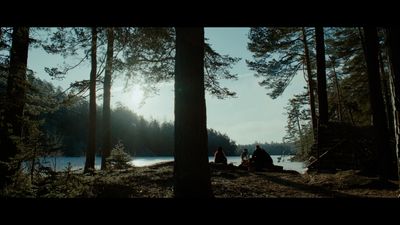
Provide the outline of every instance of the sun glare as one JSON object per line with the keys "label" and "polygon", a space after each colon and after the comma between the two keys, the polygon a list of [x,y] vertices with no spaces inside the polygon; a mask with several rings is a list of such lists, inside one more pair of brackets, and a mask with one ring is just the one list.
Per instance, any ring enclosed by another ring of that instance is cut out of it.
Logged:
{"label": "sun glare", "polygon": [[129,86],[131,87],[125,88],[120,85],[115,85],[113,90],[112,91],[112,100],[113,104],[118,103],[120,103],[134,112],[137,112],[143,105],[142,103],[144,99],[144,91],[141,86],[137,85]]}
{"label": "sun glare", "polygon": [[129,97],[130,95],[130,99],[128,99],[129,105],[131,105],[131,107],[135,109],[139,108],[143,99],[144,95],[144,94],[143,90],[139,87],[135,86],[130,92]]}

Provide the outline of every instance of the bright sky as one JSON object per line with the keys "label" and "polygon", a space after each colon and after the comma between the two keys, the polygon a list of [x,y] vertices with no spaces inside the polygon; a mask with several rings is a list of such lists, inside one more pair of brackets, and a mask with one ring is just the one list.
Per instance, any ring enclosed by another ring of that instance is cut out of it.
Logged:
{"label": "bright sky", "polygon": [[[248,144],[257,142],[281,142],[285,135],[286,117],[284,108],[287,104],[288,99],[304,90],[305,82],[302,74],[298,74],[292,81],[291,85],[287,88],[283,95],[274,100],[267,96],[264,88],[258,85],[260,78],[255,78],[252,71],[246,66],[245,59],[251,59],[251,55],[247,48],[249,28],[205,28],[205,34],[214,49],[221,54],[228,54],[234,57],[242,57],[241,61],[233,68],[232,72],[238,74],[238,81],[221,81],[222,85],[237,93],[237,98],[221,100],[209,95],[206,96],[207,112],[207,127],[212,128],[226,134],[238,144]],[[112,103],[121,102],[136,113],[143,116],[147,119],[155,119],[161,121],[174,121],[174,86],[172,82],[159,85],[160,89],[159,95],[153,97],[146,100],[144,105],[139,106],[144,93],[138,86],[134,86],[127,91],[123,91],[123,82],[117,81],[112,86]],[[61,81],[51,80],[44,71],[44,67],[54,67],[58,64],[62,64],[62,57],[50,55],[41,50],[31,49],[28,60],[28,67],[34,70],[39,77],[53,82],[55,86],[60,86],[65,89],[75,80],[89,79],[90,65],[87,63],[72,71],[67,78]],[[97,102],[102,105],[102,100]]]}

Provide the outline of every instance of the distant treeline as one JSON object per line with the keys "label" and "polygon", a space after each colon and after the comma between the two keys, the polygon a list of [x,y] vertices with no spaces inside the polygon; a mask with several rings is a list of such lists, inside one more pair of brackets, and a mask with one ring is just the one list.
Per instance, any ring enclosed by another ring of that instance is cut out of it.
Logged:
{"label": "distant treeline", "polygon": [[[113,146],[121,141],[125,147],[125,150],[132,155],[141,156],[168,156],[173,155],[174,143],[174,126],[173,122],[159,122],[155,120],[148,121],[121,105],[119,105],[111,111],[111,129]],[[69,107],[64,107],[54,113],[47,115],[45,126],[50,130],[56,131],[57,134],[61,136],[62,144],[62,150],[65,155],[76,156],[83,155],[86,148],[88,133],[88,102],[81,101]],[[227,154],[231,155],[235,154],[237,146],[228,136],[212,129],[208,129],[208,146],[209,154],[212,155],[218,146],[222,146]],[[101,151],[102,139],[101,132],[96,132],[97,137],[96,150],[99,155]],[[98,126],[102,127],[101,112],[102,107],[98,107],[97,114],[98,114],[97,121]]]}
{"label": "distant treeline", "polygon": [[260,147],[264,149],[271,155],[292,155],[296,154],[296,151],[292,143],[280,143],[272,142],[270,143],[257,143],[245,145],[238,145],[238,149],[239,151],[243,151],[244,148],[248,149],[249,153],[252,154],[256,147],[256,145],[260,145]]}
{"label": "distant treeline", "polygon": [[[28,79],[31,87],[28,91],[28,95],[38,100],[34,107],[39,108],[45,112],[40,112],[36,109],[38,115],[36,119],[41,121],[41,129],[52,143],[54,149],[58,149],[64,156],[83,156],[87,148],[89,103],[85,99],[79,98],[72,98],[63,93],[60,88],[56,88],[49,82],[36,78],[29,74]],[[148,121],[130,110],[121,104],[118,104],[111,112],[111,122],[112,146],[114,146],[120,141],[124,145],[125,149],[129,154],[139,156],[169,156],[173,155],[174,143],[174,122],[161,122],[154,120]],[[215,150],[219,146],[223,147],[227,155],[236,155],[237,144],[226,135],[212,129],[208,129],[208,147],[209,155],[213,155]],[[100,156],[103,138],[101,131],[102,131],[102,106],[97,106],[97,114],[96,153]],[[5,94],[6,84],[6,76],[1,76],[0,83],[0,92]],[[42,109],[42,105],[48,105],[51,101],[51,107],[46,106],[46,110]]]}
{"label": "distant treeline", "polygon": [[[55,88],[51,83],[34,77],[28,73],[28,80],[31,87],[28,91],[28,95],[32,98],[36,99],[35,108],[41,108],[46,107],[43,113],[37,112],[37,120],[41,121],[41,129],[52,143],[48,143],[55,147],[52,149],[57,149],[65,156],[83,156],[87,148],[89,103],[85,99],[68,96],[59,88]],[[111,112],[111,122],[112,144],[114,146],[120,141],[124,146],[126,151],[133,156],[169,156],[173,155],[174,145],[174,122],[161,122],[154,120],[148,121],[130,110],[121,104],[118,104]],[[222,147],[226,155],[240,155],[241,151],[245,148],[249,149],[250,153],[254,150],[257,143],[248,145],[238,145],[225,134],[223,134],[209,127],[208,132],[208,152],[210,156],[213,155],[218,146]],[[259,144],[272,155],[289,154],[294,154],[294,150],[290,144],[272,143]],[[96,153],[100,155],[102,144],[102,106],[97,106],[97,134]],[[5,76],[0,76],[0,93],[5,92],[6,84]]]}

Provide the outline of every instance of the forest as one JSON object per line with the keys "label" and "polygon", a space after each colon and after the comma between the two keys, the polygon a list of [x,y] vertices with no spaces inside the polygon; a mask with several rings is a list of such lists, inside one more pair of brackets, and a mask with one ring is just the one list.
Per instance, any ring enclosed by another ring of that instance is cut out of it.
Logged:
{"label": "forest", "polygon": [[[165,122],[161,123],[155,120],[149,121],[138,115],[127,108],[120,103],[116,108],[111,110],[111,132],[112,136],[111,145],[114,146],[119,142],[123,144],[127,153],[133,156],[173,156],[174,140],[173,138],[174,126],[173,122]],[[88,125],[87,127],[89,103],[83,99],[79,99],[71,103],[58,106],[56,110],[40,114],[38,121],[41,121],[40,129],[47,137],[47,144],[53,144],[46,149],[48,154],[54,153],[65,156],[83,156],[85,152],[85,145],[87,141],[88,133]],[[208,136],[208,153],[211,157],[220,145],[226,154],[231,156],[236,155],[240,155],[240,150],[245,148],[254,149],[257,143],[250,145],[238,145],[225,134],[223,134],[209,127],[207,134]],[[68,96],[59,89],[55,88],[51,83],[35,78],[32,74],[28,74],[27,80],[32,86],[32,91],[28,91],[30,95],[42,101],[62,102],[67,100]],[[284,153],[288,155],[295,154],[294,149],[291,145],[279,143],[266,143],[262,145],[271,155],[280,155]],[[6,76],[0,76],[0,93],[6,94]],[[101,132],[96,131],[96,146],[101,146]],[[102,115],[102,107],[97,105],[96,114]],[[96,123],[102,127],[102,122],[101,118],[97,118]],[[97,148],[96,155],[101,156],[100,148]],[[75,121],[83,121],[79,124]]]}
{"label": "forest", "polygon": [[[161,123],[155,120],[147,121],[143,117],[136,114],[120,103],[115,109],[112,109],[110,115],[113,119],[111,122],[111,145],[114,146],[119,142],[123,144],[127,153],[133,156],[173,156],[174,139],[173,138],[174,126],[173,122],[165,122]],[[87,122],[89,117],[88,111],[89,107],[89,103],[83,99],[77,99],[76,101],[65,104],[61,104],[51,111],[45,113],[41,113],[37,119],[40,123],[39,128],[47,138],[47,144],[53,143],[51,148],[47,148],[48,153],[58,152],[65,156],[84,156],[88,133],[88,126]],[[33,89],[27,93],[40,101],[53,102],[60,102],[67,101],[68,96],[59,89],[54,88],[52,84],[41,80],[29,74],[27,78]],[[223,147],[227,155],[235,155],[237,147],[234,141],[230,139],[227,135],[212,129],[208,129],[208,133],[209,155],[213,155],[215,149],[219,146]],[[6,77],[2,76],[0,82],[0,93],[6,93]],[[99,129],[96,133],[96,146],[101,146],[101,133]],[[96,111],[96,115],[102,115],[102,106],[97,106]],[[101,117],[97,117],[96,123],[101,127],[102,123]],[[96,155],[101,156],[101,148],[96,148]]]}
{"label": "forest", "polygon": [[[213,49],[204,35],[204,28],[158,27],[72,27],[52,28],[30,27],[1,27],[0,34],[0,109],[0,139],[1,143],[0,168],[2,196],[12,196],[14,188],[20,184],[40,187],[42,180],[51,178],[55,181],[65,175],[42,171],[36,158],[56,152],[72,156],[85,155],[86,159],[82,174],[92,175],[92,179],[102,179],[95,169],[95,155],[102,156],[101,171],[125,168],[112,161],[114,149],[121,150],[132,155],[174,155],[173,170],[169,172],[173,191],[169,197],[212,197],[220,191],[211,181],[217,173],[208,160],[218,146],[222,146],[227,155],[238,155],[244,147],[253,150],[256,144],[260,145],[272,154],[296,154],[296,159],[306,162],[310,174],[332,173],[346,171],[360,171],[357,175],[375,176],[380,183],[394,185],[398,190],[399,170],[400,131],[399,112],[399,30],[392,27],[317,27],[253,27],[249,30],[247,47],[253,58],[245,61],[248,67],[260,81],[259,86],[265,90],[269,98],[276,99],[283,94],[295,76],[303,76],[306,83],[303,93],[295,94],[287,104],[286,111],[287,119],[286,134],[281,143],[256,143],[249,145],[238,145],[226,135],[207,127],[205,92],[221,100],[239,96],[221,84],[221,80],[240,80],[237,74],[231,72],[232,67],[242,59],[220,54]],[[112,84],[116,76],[123,76],[127,84],[137,83],[143,85],[150,94],[157,92],[157,84],[166,81],[174,81],[174,105],[175,121],[169,122],[147,121],[122,105],[112,108],[110,102]],[[28,52],[32,48],[42,48],[48,54],[79,58],[77,65],[64,64],[58,68],[44,68],[52,79],[64,79],[70,70],[86,61],[90,67],[90,72],[64,90],[34,76],[36,72],[27,67]],[[29,175],[21,169],[22,162],[32,162]],[[84,197],[96,196],[92,189],[92,195],[85,190]],[[31,196],[41,196],[32,189]],[[49,173],[43,178],[40,173]]]}

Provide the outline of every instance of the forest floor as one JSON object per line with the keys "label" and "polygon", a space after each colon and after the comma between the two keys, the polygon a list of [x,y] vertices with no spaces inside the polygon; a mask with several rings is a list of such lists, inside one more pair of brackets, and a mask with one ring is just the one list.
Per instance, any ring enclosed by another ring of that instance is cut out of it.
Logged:
{"label": "forest floor", "polygon": [[[267,171],[262,172],[246,171],[232,165],[224,166],[210,163],[212,187],[215,198],[334,198],[338,197],[345,198],[397,198],[399,194],[398,181],[393,181],[383,184],[375,177],[366,177],[353,170],[338,172],[334,174],[322,173],[312,173],[300,174],[295,171],[271,172]],[[78,173],[61,172],[39,179],[35,184],[30,186],[30,196],[38,198],[70,198],[81,197],[100,198],[104,197],[119,198],[173,198],[173,162],[165,162],[150,166],[142,167],[134,167],[122,170],[106,171],[96,171],[94,176]],[[15,191],[7,193],[7,197],[19,197],[22,193]],[[28,191],[25,186],[24,191],[26,196]]]}
{"label": "forest floor", "polygon": [[[295,171],[267,172],[269,171],[259,172],[242,170],[237,167],[229,165],[225,166],[210,163],[212,187],[215,198],[316,198],[347,197],[354,198],[361,197],[384,198],[397,198],[399,191],[399,185],[397,181],[390,181],[386,184],[382,184],[377,177],[367,177],[359,175],[353,170],[338,172],[334,174],[322,173],[318,173],[301,174]],[[172,197],[172,170],[173,162],[146,167],[136,168],[131,175],[142,182],[132,183],[139,192],[138,196],[132,195],[132,197]]]}

